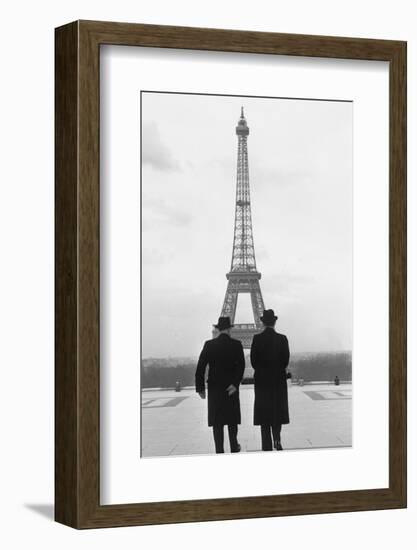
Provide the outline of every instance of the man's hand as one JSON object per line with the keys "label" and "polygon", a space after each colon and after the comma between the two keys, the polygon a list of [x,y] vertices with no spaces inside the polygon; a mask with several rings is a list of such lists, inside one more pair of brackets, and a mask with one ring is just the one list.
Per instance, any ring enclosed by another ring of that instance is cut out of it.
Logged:
{"label": "man's hand", "polygon": [[230,384],[226,390],[227,391],[229,396],[233,395],[237,390],[237,388],[232,384]]}
{"label": "man's hand", "polygon": [[198,392],[198,393],[201,398],[201,399],[205,399],[206,397],[206,391],[204,390],[200,392]]}

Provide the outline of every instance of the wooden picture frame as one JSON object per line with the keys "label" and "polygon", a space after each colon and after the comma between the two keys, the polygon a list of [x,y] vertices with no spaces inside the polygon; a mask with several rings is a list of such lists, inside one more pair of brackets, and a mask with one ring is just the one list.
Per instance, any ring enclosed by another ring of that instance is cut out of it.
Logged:
{"label": "wooden picture frame", "polygon": [[[75,528],[90,528],[326,513],[406,507],[406,42],[393,41],[148,25],[85,21],[77,21],[56,29],[56,241],[55,482],[55,520]],[[100,46],[105,44],[298,56],[389,61],[390,108],[389,149],[389,473],[389,488],[301,494],[111,505],[100,505],[99,492],[100,483],[99,450],[100,441],[99,266],[99,138],[99,66]]]}

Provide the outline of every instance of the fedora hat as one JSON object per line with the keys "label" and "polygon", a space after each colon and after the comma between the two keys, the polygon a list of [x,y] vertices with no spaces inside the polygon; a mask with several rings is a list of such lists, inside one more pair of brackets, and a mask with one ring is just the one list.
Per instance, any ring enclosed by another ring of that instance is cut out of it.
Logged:
{"label": "fedora hat", "polygon": [[272,309],[267,309],[269,310],[264,310],[263,314],[260,318],[263,323],[267,324],[275,322],[278,318]]}
{"label": "fedora hat", "polygon": [[234,325],[231,324],[230,317],[219,317],[218,321],[219,322],[213,326],[220,331],[222,331],[233,327]]}

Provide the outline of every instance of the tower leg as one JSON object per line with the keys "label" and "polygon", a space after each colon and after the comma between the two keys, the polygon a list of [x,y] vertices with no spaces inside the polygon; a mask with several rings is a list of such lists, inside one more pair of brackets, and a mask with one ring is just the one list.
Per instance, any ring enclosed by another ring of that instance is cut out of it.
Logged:
{"label": "tower leg", "polygon": [[221,316],[226,317],[230,317],[231,323],[234,323],[236,311],[238,294],[238,290],[235,283],[231,280],[229,280],[228,283],[225,297],[222,309]]}
{"label": "tower leg", "polygon": [[259,280],[254,280],[256,281],[252,281],[251,288],[251,298],[253,313],[256,326],[261,326],[260,316],[261,317],[265,308],[260,287]]}

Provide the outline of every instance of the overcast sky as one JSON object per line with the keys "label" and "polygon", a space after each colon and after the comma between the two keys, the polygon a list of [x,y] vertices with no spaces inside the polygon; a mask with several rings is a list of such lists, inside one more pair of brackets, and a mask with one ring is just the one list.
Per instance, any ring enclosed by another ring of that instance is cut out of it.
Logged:
{"label": "overcast sky", "polygon": [[[253,228],[257,268],[262,273],[261,288],[266,308],[274,308],[279,317],[277,330],[288,335],[291,351],[324,351],[351,350],[352,337],[352,104],[341,102],[142,93],[142,357],[193,356],[198,355],[204,341],[211,337],[211,327],[220,314],[227,283],[225,275],[230,268],[233,234],[237,152],[236,124],[243,104],[249,128],[248,146]],[[246,300],[242,299],[238,304],[238,322],[251,322]]]}

